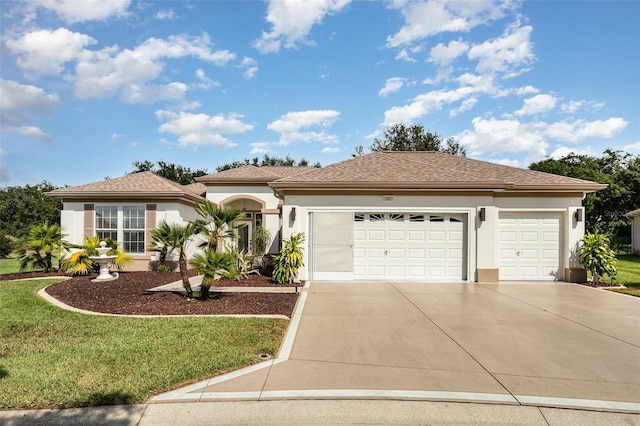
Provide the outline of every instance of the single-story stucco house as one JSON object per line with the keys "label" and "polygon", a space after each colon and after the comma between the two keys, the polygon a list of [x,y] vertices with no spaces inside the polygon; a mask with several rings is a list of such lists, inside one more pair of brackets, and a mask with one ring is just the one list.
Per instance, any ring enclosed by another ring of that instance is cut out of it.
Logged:
{"label": "single-story stucco house", "polygon": [[238,245],[251,251],[249,234],[254,226],[265,226],[275,238],[269,252],[278,252],[281,238],[299,232],[305,233],[305,266],[298,272],[302,280],[346,280],[460,281],[539,280],[586,281],[586,273],[578,263],[577,246],[584,233],[584,212],[582,201],[586,194],[607,187],[598,183],[485,162],[438,152],[376,152],[323,167],[262,167],[246,166],[200,177],[194,185],[182,186],[148,172],[53,191],[47,194],[63,200],[62,225],[71,242],[81,243],[84,236],[105,235],[120,242],[135,258],[134,269],[145,270],[153,254],[145,250],[150,241],[150,232],[162,220],[185,223],[196,218],[195,205],[205,199],[245,211],[247,216]]}
{"label": "single-story stucco house", "polygon": [[636,253],[640,252],[640,209],[636,209],[626,214],[626,216],[632,218],[631,229],[631,242],[632,252]]}

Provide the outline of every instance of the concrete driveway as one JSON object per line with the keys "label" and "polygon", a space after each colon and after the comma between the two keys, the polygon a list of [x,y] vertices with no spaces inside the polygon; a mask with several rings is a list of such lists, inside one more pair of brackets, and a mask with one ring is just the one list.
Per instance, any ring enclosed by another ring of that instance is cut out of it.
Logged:
{"label": "concrete driveway", "polygon": [[364,283],[314,282],[304,289],[285,341],[276,359],[155,397],[152,401],[253,400],[314,398],[447,400],[640,412],[640,299],[572,284],[558,283]]}

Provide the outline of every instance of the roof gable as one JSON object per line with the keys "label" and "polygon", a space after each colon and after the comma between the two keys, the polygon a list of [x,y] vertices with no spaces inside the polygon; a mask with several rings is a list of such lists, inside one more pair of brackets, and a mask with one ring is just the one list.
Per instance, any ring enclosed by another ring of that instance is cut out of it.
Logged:
{"label": "roof gable", "polygon": [[207,190],[198,184],[182,185],[159,176],[151,171],[142,172],[129,174],[119,178],[114,178],[77,186],[62,188],[48,192],[46,195],[61,198],[148,198],[152,197],[169,198],[185,198],[197,201],[202,200],[201,195]]}

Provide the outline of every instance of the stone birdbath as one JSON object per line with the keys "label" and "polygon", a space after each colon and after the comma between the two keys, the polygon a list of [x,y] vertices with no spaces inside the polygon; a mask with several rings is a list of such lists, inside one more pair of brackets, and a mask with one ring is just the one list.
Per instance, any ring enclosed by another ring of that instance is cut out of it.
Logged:
{"label": "stone birdbath", "polygon": [[107,245],[105,241],[102,241],[99,243],[100,247],[96,249],[99,255],[97,256],[88,256],[91,260],[99,265],[99,275],[91,282],[101,282],[114,280],[118,278],[118,274],[116,273],[111,274],[109,270],[109,263],[117,257],[114,255],[106,255],[110,248],[105,246]]}

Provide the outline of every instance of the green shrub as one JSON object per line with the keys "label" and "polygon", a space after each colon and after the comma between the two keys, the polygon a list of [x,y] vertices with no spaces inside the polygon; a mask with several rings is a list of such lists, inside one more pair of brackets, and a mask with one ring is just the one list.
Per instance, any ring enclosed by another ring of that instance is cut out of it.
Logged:
{"label": "green shrub", "polygon": [[289,239],[283,239],[283,247],[279,253],[274,259],[275,264],[272,276],[273,280],[279,284],[292,283],[297,279],[298,273],[298,269],[304,265],[302,244],[304,243],[304,233],[296,233],[291,235]]}
{"label": "green shrub", "polygon": [[610,247],[609,237],[605,234],[601,233],[596,229],[593,233],[589,233],[585,234],[581,241],[579,261],[582,266],[592,274],[592,279],[594,283],[600,283],[602,275],[607,275],[613,278],[616,274],[617,270],[617,260],[614,252]]}
{"label": "green shrub", "polygon": [[271,235],[269,231],[262,226],[258,226],[252,231],[253,246],[255,254],[259,256],[264,255],[267,250],[269,244],[271,240]]}
{"label": "green shrub", "polygon": [[209,299],[210,287],[218,280],[227,276],[234,267],[235,259],[228,253],[219,252],[213,249],[206,249],[203,253],[199,253],[193,256],[190,263],[196,272],[203,275],[200,293],[200,299]]}

